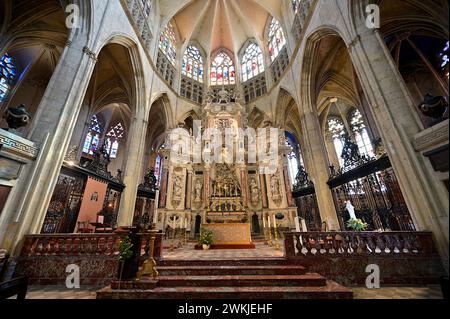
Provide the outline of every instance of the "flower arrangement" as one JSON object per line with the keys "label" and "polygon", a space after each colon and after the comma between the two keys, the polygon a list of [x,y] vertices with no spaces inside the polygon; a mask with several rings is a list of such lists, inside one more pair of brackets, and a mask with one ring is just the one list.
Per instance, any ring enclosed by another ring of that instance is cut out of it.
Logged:
{"label": "flower arrangement", "polygon": [[120,261],[124,261],[132,257],[133,253],[132,249],[133,245],[131,242],[131,239],[127,236],[120,241],[119,248],[119,259]]}
{"label": "flower arrangement", "polygon": [[213,242],[213,232],[202,228],[200,232],[199,241],[198,239],[199,244],[204,245],[211,245]]}
{"label": "flower arrangement", "polygon": [[364,222],[360,219],[350,219],[347,223],[347,227],[352,230],[355,231],[363,231],[367,230],[368,226],[368,224]]}

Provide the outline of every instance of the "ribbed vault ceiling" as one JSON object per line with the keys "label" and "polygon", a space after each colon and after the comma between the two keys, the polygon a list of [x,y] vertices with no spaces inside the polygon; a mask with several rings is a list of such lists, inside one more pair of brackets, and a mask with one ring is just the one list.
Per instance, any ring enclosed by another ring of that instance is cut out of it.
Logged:
{"label": "ribbed vault ceiling", "polygon": [[208,54],[221,48],[225,48],[233,52],[238,53],[246,41],[250,38],[255,38],[261,45],[263,38],[264,32],[267,20],[271,16],[279,18],[281,14],[281,0],[196,0],[186,1],[171,0],[164,1],[161,8],[166,22],[173,18],[180,35],[180,41],[183,49],[192,41],[196,41]]}

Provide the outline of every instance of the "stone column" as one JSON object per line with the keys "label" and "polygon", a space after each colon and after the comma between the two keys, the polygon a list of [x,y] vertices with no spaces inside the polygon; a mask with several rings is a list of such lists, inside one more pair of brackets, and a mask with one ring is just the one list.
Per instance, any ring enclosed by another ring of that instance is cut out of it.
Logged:
{"label": "stone column", "polygon": [[309,172],[312,181],[314,182],[317,200],[322,221],[327,221],[328,229],[333,230],[339,230],[340,228],[337,216],[332,194],[327,182],[329,178],[329,163],[317,113],[312,108],[308,108],[311,110],[301,116],[301,123],[304,137],[304,143],[303,148],[306,162],[308,162]]}
{"label": "stone column", "polygon": [[362,21],[357,36],[349,45],[350,54],[373,116],[399,182],[404,197],[415,224],[419,230],[425,230],[432,231],[440,253],[448,272],[449,238],[449,224],[448,213],[449,209],[448,192],[435,173],[428,159],[414,150],[412,139],[421,129],[420,120],[408,90],[390,55],[380,34],[376,31],[366,28]]}
{"label": "stone column", "polygon": [[143,116],[142,112],[137,112],[138,118],[135,117],[132,121],[129,137],[129,143],[127,151],[127,160],[125,165],[123,182],[126,186],[122,194],[119,209],[117,222],[119,226],[131,226],[133,221],[133,217],[135,206],[138,186],[142,178],[142,164],[144,157],[145,139],[148,123],[141,117]]}
{"label": "stone column", "polygon": [[261,189],[262,207],[264,208],[268,208],[268,202],[266,189],[265,176],[264,174],[259,174],[260,184]]}
{"label": "stone column", "polygon": [[204,176],[204,202],[207,210],[209,209],[208,204],[209,206],[210,190],[210,169],[209,165],[205,165]]}
{"label": "stone column", "polygon": [[240,170],[241,189],[242,194],[242,198],[244,207],[248,207],[248,189],[247,172],[245,166],[239,168]]}
{"label": "stone column", "polygon": [[166,151],[163,151],[162,154],[163,158],[162,163],[161,184],[161,188],[159,206],[158,208],[165,208],[166,204],[167,194],[168,183],[169,171],[169,156]]}
{"label": "stone column", "polygon": [[80,32],[72,41],[68,42],[50,81],[36,113],[29,135],[30,139],[40,144],[40,152],[36,161],[24,168],[19,179],[10,196],[12,210],[4,212],[0,223],[0,246],[16,253],[16,246],[25,234],[35,234],[40,232],[53,191],[68,147],[89,82],[97,60],[96,56],[85,46],[86,40],[86,34]]}
{"label": "stone column", "polygon": [[192,174],[193,174],[192,170],[188,170],[187,175],[186,195],[186,209],[191,209],[192,191]]}

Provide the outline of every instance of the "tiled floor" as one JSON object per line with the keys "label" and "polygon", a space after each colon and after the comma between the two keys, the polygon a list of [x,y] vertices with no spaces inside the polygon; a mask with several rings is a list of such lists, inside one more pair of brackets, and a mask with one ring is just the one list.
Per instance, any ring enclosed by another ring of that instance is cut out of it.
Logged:
{"label": "tiled floor", "polygon": [[[414,287],[392,287],[370,290],[366,288],[352,288],[355,299],[442,299],[442,294],[439,286],[432,286],[428,287],[422,287],[418,288]],[[95,299],[96,296],[95,289],[91,288],[84,288],[77,290],[68,290],[64,288],[51,286],[40,287],[35,286],[30,288],[26,298],[31,299]]]}
{"label": "tiled floor", "polygon": [[281,258],[285,253],[280,241],[280,249],[276,250],[274,247],[270,247],[261,242],[255,242],[256,249],[242,249],[220,250],[194,250],[195,243],[191,242],[181,248],[173,249],[172,252],[169,248],[163,250],[163,259],[187,259],[191,260],[196,259],[231,259],[238,258],[242,259],[249,258]]}

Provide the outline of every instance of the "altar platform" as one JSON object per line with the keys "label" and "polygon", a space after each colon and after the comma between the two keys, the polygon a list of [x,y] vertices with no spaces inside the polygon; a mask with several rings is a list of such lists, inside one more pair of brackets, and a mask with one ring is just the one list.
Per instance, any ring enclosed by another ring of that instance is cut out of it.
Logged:
{"label": "altar platform", "polygon": [[[201,228],[211,231],[213,234],[213,243],[209,249],[255,249],[256,247],[251,238],[251,228],[250,223],[212,223],[210,224],[203,224]],[[194,248],[198,250],[203,249],[202,245],[196,245]]]}

